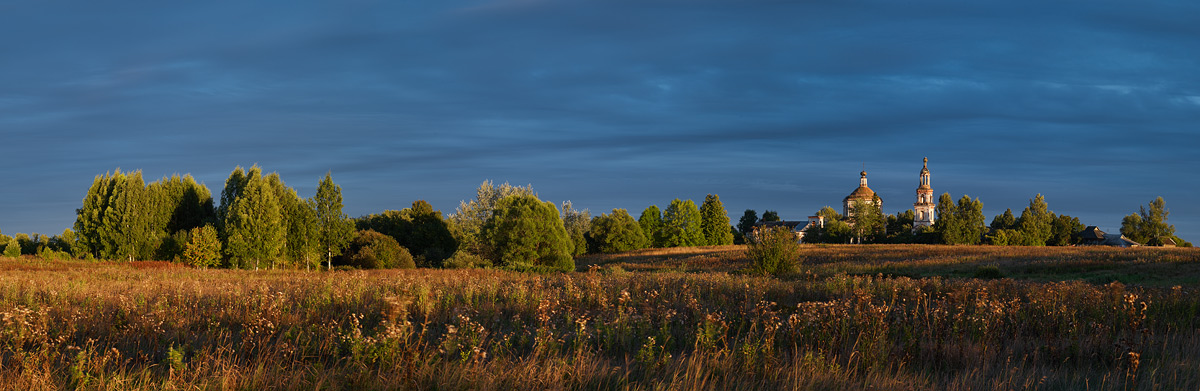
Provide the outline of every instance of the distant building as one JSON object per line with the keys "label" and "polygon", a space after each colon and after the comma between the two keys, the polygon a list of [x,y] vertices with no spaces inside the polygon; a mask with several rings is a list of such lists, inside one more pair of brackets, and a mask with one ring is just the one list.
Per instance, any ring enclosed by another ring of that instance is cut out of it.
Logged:
{"label": "distant building", "polygon": [[929,227],[933,226],[935,219],[935,205],[932,200],[933,194],[930,184],[930,174],[927,167],[928,159],[927,156],[924,160],[923,167],[920,172],[920,182],[919,186],[916,190],[917,200],[913,205],[914,209],[914,220],[912,225],[912,229],[914,233],[925,227]]}
{"label": "distant building", "polygon": [[1138,247],[1142,245],[1129,239],[1120,234],[1108,234],[1099,229],[1095,226],[1088,226],[1085,230],[1077,234],[1081,240],[1081,245],[1097,245],[1119,247]]}
{"label": "distant building", "polygon": [[750,233],[748,240],[753,240],[760,228],[766,228],[783,226],[792,231],[795,236],[797,242],[802,243],[809,229],[816,227],[824,228],[824,216],[809,216],[807,221],[783,221],[761,222],[755,225]]}
{"label": "distant building", "polygon": [[[859,201],[870,204],[876,203],[877,194],[867,186],[867,172],[863,170],[860,174],[860,186],[843,199],[843,203],[844,211],[843,216],[849,217],[852,216],[852,211],[854,202]],[[879,198],[877,207],[882,211],[882,200]]]}

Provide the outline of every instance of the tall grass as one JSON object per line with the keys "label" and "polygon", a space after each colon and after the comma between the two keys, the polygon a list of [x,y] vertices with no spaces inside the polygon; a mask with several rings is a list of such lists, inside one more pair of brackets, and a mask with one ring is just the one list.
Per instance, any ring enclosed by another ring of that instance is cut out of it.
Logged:
{"label": "tall grass", "polygon": [[136,265],[26,261],[0,261],[0,389],[169,389],[629,389],[633,390],[816,389],[1200,389],[1200,294],[1195,287],[1147,288],[1112,283],[1052,282],[810,274],[793,280],[714,273],[582,273],[537,275],[487,270],[428,270],[312,273],[285,271],[250,272]]}

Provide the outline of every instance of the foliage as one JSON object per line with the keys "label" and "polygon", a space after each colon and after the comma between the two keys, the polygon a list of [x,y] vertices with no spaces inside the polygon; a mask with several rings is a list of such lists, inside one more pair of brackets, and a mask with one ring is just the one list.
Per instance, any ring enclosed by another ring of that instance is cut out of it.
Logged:
{"label": "foliage", "polygon": [[484,254],[487,241],[480,235],[483,227],[495,212],[498,203],[501,199],[514,195],[523,195],[536,196],[530,184],[524,187],[510,185],[508,182],[496,187],[491,180],[484,180],[477,189],[476,199],[469,201],[462,201],[454,214],[450,215],[449,219],[454,226],[459,248],[478,254]]}
{"label": "foliage", "polygon": [[1078,234],[1086,228],[1077,217],[1073,217],[1066,215],[1061,215],[1053,216],[1054,217],[1051,224],[1051,234],[1046,244],[1050,246],[1068,246],[1078,244],[1080,240]]}
{"label": "foliage", "polygon": [[651,205],[643,210],[638,220],[640,226],[649,243],[649,247],[660,248],[665,247],[663,231],[664,231],[664,226],[661,212],[657,205]]}
{"label": "foliage", "polygon": [[991,230],[1009,229],[1013,229],[1017,227],[1017,222],[1010,208],[1003,213],[994,217],[989,227]]}
{"label": "foliage", "polygon": [[982,210],[983,204],[978,198],[972,199],[966,195],[960,198],[956,206],[953,202],[949,193],[944,193],[939,199],[936,207],[937,219],[934,224],[935,229],[941,237],[942,244],[979,244],[987,231],[985,220]]}
{"label": "foliage", "polygon": [[474,253],[462,250],[458,250],[450,257],[445,260],[443,264],[443,268],[452,269],[488,268],[493,266],[491,262]]}
{"label": "foliage", "polygon": [[752,232],[754,227],[758,222],[758,216],[755,210],[747,209],[739,220],[737,227],[737,229],[742,235],[746,235]]}
{"label": "foliage", "polygon": [[569,238],[558,211],[552,203],[543,202],[533,195],[513,195],[504,198],[497,202],[495,211],[483,227],[481,233],[489,246],[486,253],[498,266],[509,267],[543,266],[564,271],[574,271],[574,262],[571,255]]}
{"label": "foliage", "polygon": [[11,258],[19,258],[21,255],[21,249],[19,243],[15,240],[9,240],[7,244],[4,248],[4,256]]}
{"label": "foliage", "polygon": [[885,223],[886,243],[916,243],[916,237],[913,232],[912,227],[915,215],[913,209],[907,209],[892,215],[886,215]]}
{"label": "foliage", "polygon": [[708,194],[700,207],[701,221],[701,230],[705,238],[705,245],[728,245],[733,243],[733,236],[730,230],[730,221],[726,211],[718,195],[714,194]]}
{"label": "foliage", "polygon": [[332,270],[332,256],[341,255],[342,251],[354,237],[355,231],[353,222],[342,210],[342,202],[341,187],[333,183],[330,171],[326,175],[320,182],[311,203],[314,210],[317,223],[317,237],[318,248],[326,253],[327,263],[327,268]]}
{"label": "foliage", "polygon": [[590,241],[594,250],[600,253],[616,253],[646,248],[649,242],[642,230],[640,224],[631,217],[625,209],[613,209],[611,214],[602,214],[592,219],[589,235]]}
{"label": "foliage", "polygon": [[760,228],[758,232],[748,246],[747,255],[753,262],[756,270],[762,273],[774,275],[781,275],[794,273],[798,265],[799,245],[792,231],[782,226]]}
{"label": "foliage", "polygon": [[762,217],[762,222],[770,222],[781,221],[780,217],[776,211],[764,210]]}
{"label": "foliage", "polygon": [[689,200],[684,201],[677,198],[673,200],[663,214],[663,246],[668,247],[685,247],[705,245],[707,241],[701,228],[702,216],[693,201]]}
{"label": "foliage", "polygon": [[272,266],[275,259],[279,257],[286,243],[286,225],[275,189],[262,175],[261,170],[258,166],[253,166],[246,175],[247,181],[245,187],[229,207],[225,219],[226,242],[223,249],[231,262],[231,266],[237,268],[247,268],[251,266],[257,271],[263,261],[270,262]]}
{"label": "foliage", "polygon": [[873,237],[882,233],[884,226],[883,216],[879,206],[880,205],[878,196],[875,196],[874,202],[864,202],[861,200],[855,200],[851,207],[851,213],[849,217],[849,221],[852,234],[857,240],[861,245],[865,237],[868,241],[873,241]]}
{"label": "foliage", "polygon": [[571,201],[566,201],[562,203],[561,217],[569,237],[572,244],[572,256],[576,256],[584,254],[588,252],[586,236],[590,229],[591,221],[590,213],[587,209],[579,210],[574,209]]}
{"label": "foliage", "polygon": [[1052,234],[1054,215],[1049,211],[1048,206],[1041,194],[1037,194],[1035,198],[1030,200],[1029,206],[1023,210],[1017,223],[1018,229],[1022,231],[1022,235],[1025,239],[1025,245],[1036,246],[1042,246],[1046,245]]}
{"label": "foliage", "polygon": [[447,221],[443,219],[440,211],[434,210],[430,204],[422,199],[413,202],[411,207],[399,211],[387,210],[382,213],[369,215],[356,220],[356,227],[361,230],[371,229],[392,237],[402,246],[413,251],[420,267],[441,267],[446,259],[458,250],[458,243]]}
{"label": "foliage", "polygon": [[1149,245],[1161,245],[1163,238],[1174,238],[1175,227],[1167,222],[1169,212],[1165,206],[1165,202],[1162,197],[1158,197],[1149,204],[1149,211],[1145,206],[1139,207],[1138,213],[1125,216],[1122,222],[1121,233],[1133,241]]}
{"label": "foliage", "polygon": [[221,250],[222,246],[216,228],[210,225],[206,225],[201,227],[197,227],[190,230],[189,239],[186,243],[181,257],[184,262],[192,266],[204,268],[218,266],[221,260]]}
{"label": "foliage", "polygon": [[830,206],[825,206],[817,211],[816,215],[824,218],[827,223],[831,221],[838,220],[843,220],[843,217],[837,210]]}
{"label": "foliage", "polygon": [[371,230],[359,231],[346,250],[342,263],[362,269],[390,269],[397,268],[408,269],[415,268],[414,260],[410,252],[390,236]]}

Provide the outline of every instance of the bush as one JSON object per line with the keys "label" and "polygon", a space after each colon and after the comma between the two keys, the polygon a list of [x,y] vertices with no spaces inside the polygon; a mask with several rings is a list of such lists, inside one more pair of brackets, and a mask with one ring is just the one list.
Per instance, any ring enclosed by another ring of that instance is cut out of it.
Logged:
{"label": "bush", "polygon": [[21,250],[20,246],[16,240],[10,240],[4,250],[4,256],[11,258],[19,258],[21,254]]}
{"label": "bush", "polygon": [[473,253],[467,251],[459,250],[443,262],[443,267],[450,269],[486,268],[492,267],[492,263],[481,257]]}
{"label": "bush", "polygon": [[593,219],[591,226],[591,230],[588,235],[591,240],[593,249],[601,253],[614,253],[623,252],[645,248],[649,245],[649,241],[637,221],[632,218],[625,209],[613,209],[611,214],[602,214]]}
{"label": "bush", "polygon": [[399,244],[394,238],[372,230],[360,231],[358,235],[351,243],[344,258],[345,264],[364,269],[409,268],[415,268],[414,260],[410,252]]}
{"label": "bush", "polygon": [[798,265],[799,245],[793,232],[788,227],[778,226],[769,228],[763,227],[757,232],[748,247],[747,254],[754,263],[757,270],[762,273],[776,275],[781,275],[795,272]]}
{"label": "bush", "polygon": [[976,270],[974,274],[974,278],[981,279],[997,279],[1005,277],[1004,273],[995,265],[988,265],[984,266],[979,266]]}

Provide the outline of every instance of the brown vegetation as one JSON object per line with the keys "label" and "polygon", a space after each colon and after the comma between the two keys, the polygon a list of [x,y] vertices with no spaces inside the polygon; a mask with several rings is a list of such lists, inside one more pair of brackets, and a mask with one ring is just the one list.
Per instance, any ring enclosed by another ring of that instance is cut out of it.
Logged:
{"label": "brown vegetation", "polygon": [[[0,262],[0,389],[173,389],[785,389],[1200,389],[1200,292],[1195,285],[1160,288],[1113,284],[847,274],[840,269],[874,270],[905,259],[934,271],[984,261],[1009,274],[1009,264],[1080,263],[1196,266],[1195,251],[1077,251],[905,246],[806,247],[803,256],[813,271],[783,279],[724,273],[680,273],[675,270],[741,270],[738,266],[720,267],[740,246],[641,251],[622,257],[595,258],[581,265],[605,264],[580,273],[541,275],[488,270],[430,270],[327,272],[204,270],[181,268],[134,268],[118,263],[50,262],[27,259]],[[659,273],[622,273],[616,266],[664,271]],[[858,252],[860,260],[839,255]]]}

